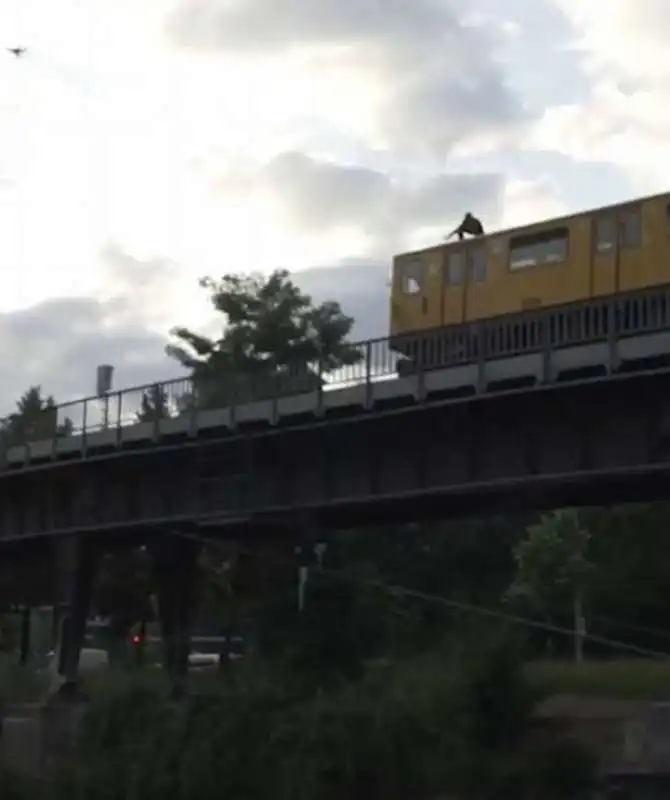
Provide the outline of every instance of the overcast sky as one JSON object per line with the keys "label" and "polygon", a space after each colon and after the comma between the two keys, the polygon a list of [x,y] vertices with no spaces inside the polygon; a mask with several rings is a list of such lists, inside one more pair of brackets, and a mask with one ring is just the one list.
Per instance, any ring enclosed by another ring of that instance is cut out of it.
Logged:
{"label": "overcast sky", "polygon": [[670,4],[656,0],[611,0],[606,7],[591,0],[470,0],[465,11],[449,0],[203,0],[1,0],[0,45],[29,47],[22,59],[0,52],[0,262],[4,285],[0,297],[0,410],[5,411],[28,385],[39,384],[63,401],[92,391],[96,363],[115,363],[118,385],[151,382],[176,372],[163,353],[169,329],[177,323],[204,327],[212,321],[197,277],[232,270],[294,269],[301,285],[320,299],[335,298],[358,319],[357,337],[384,335],[388,303],[386,281],[393,252],[438,241],[467,209],[478,213],[489,228],[525,222],[668,188],[670,172],[667,145],[670,129]]}

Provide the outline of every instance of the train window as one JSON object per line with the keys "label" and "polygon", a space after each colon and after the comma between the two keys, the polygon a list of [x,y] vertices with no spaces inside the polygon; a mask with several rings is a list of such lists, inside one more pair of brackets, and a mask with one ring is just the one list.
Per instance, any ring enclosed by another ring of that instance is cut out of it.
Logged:
{"label": "train window", "polygon": [[465,280],[465,254],[463,250],[459,250],[449,254],[446,269],[445,281],[447,285],[454,286],[463,284]]}
{"label": "train window", "polygon": [[474,247],[471,251],[470,272],[472,282],[485,282],[487,275],[486,247]]}
{"label": "train window", "polygon": [[567,227],[534,234],[518,236],[510,239],[509,256],[509,266],[511,270],[518,270],[541,265],[560,263],[568,259],[569,233]]}
{"label": "train window", "polygon": [[595,250],[599,253],[606,253],[611,251],[616,245],[616,224],[614,216],[604,216],[596,219],[595,226]]}
{"label": "train window", "polygon": [[420,259],[415,259],[404,263],[401,268],[401,274],[402,290],[404,294],[411,295],[415,295],[420,294],[423,288],[425,272],[425,267],[423,263]]}
{"label": "train window", "polygon": [[642,243],[642,223],[640,211],[628,211],[623,213],[620,218],[619,229],[619,242],[621,248],[630,249],[640,247]]}

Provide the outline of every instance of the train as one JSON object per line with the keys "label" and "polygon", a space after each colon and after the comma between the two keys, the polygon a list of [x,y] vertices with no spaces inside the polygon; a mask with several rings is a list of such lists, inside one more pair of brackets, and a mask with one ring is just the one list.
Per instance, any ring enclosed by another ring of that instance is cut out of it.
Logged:
{"label": "train", "polygon": [[400,254],[394,258],[391,286],[390,329],[390,348],[414,363],[417,357],[417,333],[533,310],[568,304],[670,283],[670,193],[664,193],[458,241],[446,242],[422,250]]}

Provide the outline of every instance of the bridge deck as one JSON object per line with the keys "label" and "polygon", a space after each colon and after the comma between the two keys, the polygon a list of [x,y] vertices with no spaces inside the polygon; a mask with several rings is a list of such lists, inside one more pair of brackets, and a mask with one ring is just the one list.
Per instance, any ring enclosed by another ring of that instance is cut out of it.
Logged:
{"label": "bridge deck", "polygon": [[235,430],[243,426],[271,425],[303,421],[306,417],[319,418],[357,414],[365,410],[409,404],[454,392],[481,394],[508,382],[525,380],[539,384],[549,384],[584,370],[599,370],[604,374],[641,362],[670,355],[670,329],[622,338],[614,343],[611,339],[490,359],[473,361],[435,369],[404,377],[369,377],[359,383],[338,389],[307,392],[251,402],[239,406],[191,412],[157,421],[123,425],[120,419],[105,430],[83,430],[77,435],[40,440],[8,449],[5,455],[6,465],[12,466],[58,458],[67,458],[80,453],[151,444],[156,441],[190,436],[209,429]]}

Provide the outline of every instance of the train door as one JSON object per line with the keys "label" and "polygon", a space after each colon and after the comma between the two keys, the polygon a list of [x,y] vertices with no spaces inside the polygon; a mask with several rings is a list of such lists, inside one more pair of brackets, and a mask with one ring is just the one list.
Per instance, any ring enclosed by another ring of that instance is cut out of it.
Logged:
{"label": "train door", "polygon": [[433,259],[418,256],[399,264],[399,285],[400,295],[393,304],[393,327],[395,333],[409,333],[441,326],[440,283],[439,264]]}
{"label": "train door", "polygon": [[463,323],[464,319],[467,280],[468,276],[468,245],[464,242],[449,247],[445,253],[443,268],[443,276],[441,324],[446,326]]}
{"label": "train door", "polygon": [[591,293],[592,297],[614,294],[618,287],[619,251],[618,221],[615,211],[611,210],[601,213],[592,220],[592,240]]}

